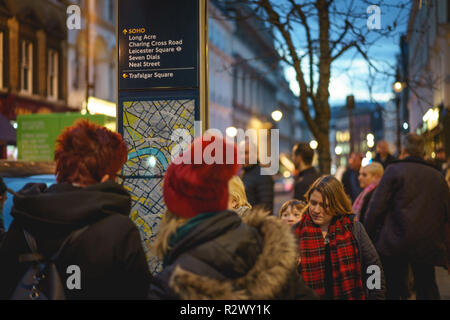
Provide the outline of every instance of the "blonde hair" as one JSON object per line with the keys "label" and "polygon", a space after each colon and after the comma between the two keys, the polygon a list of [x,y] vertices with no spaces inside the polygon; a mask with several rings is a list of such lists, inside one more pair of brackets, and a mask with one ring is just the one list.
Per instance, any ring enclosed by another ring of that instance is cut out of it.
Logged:
{"label": "blonde hair", "polygon": [[373,162],[362,168],[367,171],[374,176],[381,178],[382,177],[384,173],[384,169],[382,165],[378,162]]}
{"label": "blonde hair", "polygon": [[169,243],[171,236],[175,234],[178,228],[185,224],[188,219],[181,218],[175,215],[168,210],[164,214],[159,228],[158,233],[152,248],[153,252],[158,258],[163,259],[165,254],[169,249]]}
{"label": "blonde hair", "polygon": [[233,176],[229,181],[228,183],[229,195],[229,199],[232,200],[236,201],[237,205],[236,209],[240,207],[246,206],[250,208],[252,207],[248,202],[246,194],[244,185],[241,179],[237,176]]}
{"label": "blonde hair", "polygon": [[278,217],[281,218],[283,213],[289,209],[289,208],[297,210],[300,213],[302,213],[303,209],[307,206],[306,202],[300,200],[294,199],[293,199],[284,203],[280,209]]}
{"label": "blonde hair", "polygon": [[314,191],[318,191],[322,195],[324,204],[324,208],[326,208],[327,213],[334,216],[338,216],[348,214],[352,214],[353,212],[351,200],[345,192],[342,184],[334,177],[330,175],[324,175],[316,180],[309,189],[306,194],[306,197],[309,203],[311,195]]}

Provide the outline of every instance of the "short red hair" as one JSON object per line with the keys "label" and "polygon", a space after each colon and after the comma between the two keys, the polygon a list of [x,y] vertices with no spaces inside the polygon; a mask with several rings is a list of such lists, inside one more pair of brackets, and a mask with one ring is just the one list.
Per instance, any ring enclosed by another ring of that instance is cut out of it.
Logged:
{"label": "short red hair", "polygon": [[56,142],[55,153],[57,183],[76,183],[88,185],[100,182],[103,176],[107,174],[114,176],[121,168],[126,161],[128,152],[127,147],[120,134],[111,131],[106,128],[93,123],[86,120],[82,119],[77,121],[74,125],[65,129],[59,136]]}

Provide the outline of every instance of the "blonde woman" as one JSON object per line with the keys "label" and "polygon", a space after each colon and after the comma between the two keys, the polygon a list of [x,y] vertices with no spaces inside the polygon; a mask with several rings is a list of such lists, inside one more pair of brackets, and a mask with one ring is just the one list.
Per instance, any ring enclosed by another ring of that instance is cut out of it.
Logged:
{"label": "blonde woman", "polygon": [[[301,221],[296,225],[295,233],[299,241],[299,269],[307,285],[314,290],[322,299],[354,300],[369,299],[384,299],[384,277],[378,255],[371,241],[361,224],[354,220],[350,199],[346,194],[342,185],[334,176],[322,176],[311,186],[306,195],[308,203]],[[368,288],[367,283],[367,267],[378,265],[380,289]]]}
{"label": "blonde woman", "polygon": [[230,180],[228,184],[229,196],[228,209],[233,210],[238,213],[239,216],[243,217],[247,215],[251,210],[252,206],[248,202],[247,197],[245,192],[245,188],[243,183],[239,176],[233,176]]}
{"label": "blonde woman", "polygon": [[364,224],[366,217],[365,217],[370,200],[376,189],[384,173],[384,169],[381,163],[377,162],[373,162],[364,167],[361,167],[360,172],[358,178],[360,185],[363,190],[358,196],[353,204],[353,212],[356,216],[357,220]]}

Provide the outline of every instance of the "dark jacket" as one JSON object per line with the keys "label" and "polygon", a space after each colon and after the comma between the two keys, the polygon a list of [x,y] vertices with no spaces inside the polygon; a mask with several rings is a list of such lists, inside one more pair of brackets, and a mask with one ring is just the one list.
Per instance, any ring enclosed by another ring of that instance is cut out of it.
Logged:
{"label": "dark jacket", "polygon": [[252,207],[257,206],[263,207],[267,210],[273,211],[274,192],[274,183],[271,175],[261,175],[261,167],[258,165],[254,165],[252,166],[243,168],[244,172],[242,178],[244,184],[247,197],[248,201],[252,206]]}
{"label": "dark jacket", "polygon": [[240,299],[313,299],[317,298],[313,290],[307,287],[296,270],[297,250],[294,237],[287,226],[273,216],[268,216],[260,210],[251,213],[242,219],[236,213],[229,211],[221,212],[202,222],[176,243],[166,258],[166,266],[151,285],[149,295],[150,299]]}
{"label": "dark jacket", "polygon": [[352,201],[352,203],[356,200],[357,196],[361,193],[362,189],[360,186],[358,178],[359,172],[352,169],[352,168],[348,167],[344,173],[342,179],[342,183],[345,191]]}
{"label": "dark jacket", "polygon": [[370,202],[365,225],[369,235],[373,239],[380,256],[404,258],[412,262],[419,262],[437,265],[445,265],[445,225],[449,219],[450,194],[448,186],[443,176],[432,166],[419,158],[409,157],[403,160],[395,162],[388,166]]}
{"label": "dark jacket", "polygon": [[314,183],[314,181],[320,177],[320,175],[314,167],[312,167],[307,169],[300,172],[296,180],[294,188],[294,198],[300,200],[306,201],[305,194],[308,190],[310,186]]}
{"label": "dark jacket", "polygon": [[[358,248],[360,260],[361,268],[361,274],[363,287],[366,295],[366,299],[373,300],[385,300],[385,282],[384,273],[381,261],[377,252],[372,242],[366,232],[362,224],[358,221],[354,221],[355,215],[351,215],[350,217],[353,222],[353,234],[355,238]],[[369,290],[367,283],[368,278],[373,274],[373,271],[367,272],[369,267],[374,265],[378,266],[381,272],[380,277],[380,289],[373,289]],[[297,229],[300,222],[293,226],[293,230]],[[302,239],[296,239],[299,241]]]}
{"label": "dark jacket", "polygon": [[[65,238],[73,231],[89,224],[89,227],[62,252],[56,263],[65,291],[66,299],[89,299],[142,298],[146,297],[151,278],[142,245],[139,232],[135,225],[128,217],[130,210],[130,196],[122,187],[112,181],[89,186],[85,188],[77,188],[69,184],[56,184],[47,189],[46,184],[27,184],[15,197],[12,212],[14,219],[0,248],[0,299],[9,299],[20,280],[29,267],[28,263],[19,263],[19,255],[30,252],[24,237],[22,227],[35,237],[39,252],[48,257],[55,253]],[[81,289],[67,290],[66,283],[68,276],[67,268],[71,265],[79,266],[81,273]]]}
{"label": "dark jacket", "polygon": [[382,161],[379,153],[377,153],[373,160],[374,162],[378,162],[382,164],[383,168],[386,169],[386,167],[395,161],[396,161],[396,158],[390,154],[388,154],[385,160],[386,161]]}
{"label": "dark jacket", "polygon": [[367,194],[366,195],[364,199],[363,204],[361,208],[359,217],[359,221],[364,225],[365,221],[367,217],[367,212],[370,201],[376,189],[375,187],[373,190],[372,190]]}

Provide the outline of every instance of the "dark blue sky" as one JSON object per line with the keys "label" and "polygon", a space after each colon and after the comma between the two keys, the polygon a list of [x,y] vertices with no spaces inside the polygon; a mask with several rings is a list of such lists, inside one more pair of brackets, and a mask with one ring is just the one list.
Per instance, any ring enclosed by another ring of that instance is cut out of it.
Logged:
{"label": "dark blue sky", "polygon": [[[351,12],[358,15],[354,21],[354,26],[365,27],[365,35],[369,42],[377,38],[377,41],[367,49],[372,62],[376,66],[381,70],[395,73],[396,57],[399,52],[399,41],[400,35],[406,33],[411,1],[377,0],[371,3],[361,0],[335,0],[338,9],[342,9],[343,11],[352,6]],[[351,50],[344,54],[337,60],[333,63],[331,80],[329,89],[331,105],[340,105],[344,103],[347,95],[353,94],[356,100],[370,100],[368,85],[368,79],[371,78],[373,83],[372,92],[372,98],[380,102],[384,102],[392,98],[392,85],[394,78],[381,73],[377,73],[373,76],[369,77],[368,65],[361,55],[357,54],[355,50]],[[380,32],[373,31],[369,31],[366,25],[367,19],[370,15],[366,13],[369,4],[378,4],[381,11],[381,28]],[[298,87],[295,81],[295,74],[292,69],[286,69],[286,75],[291,84],[291,87],[295,93],[298,93]],[[335,23],[339,25],[344,18],[335,18]],[[300,31],[298,39],[304,39],[304,34]],[[402,3],[406,4],[404,8],[396,7]],[[393,26],[393,21],[397,22],[396,26]],[[304,65],[306,71],[307,62]],[[379,32],[383,33],[382,37]],[[300,44],[302,40],[298,40]]]}

